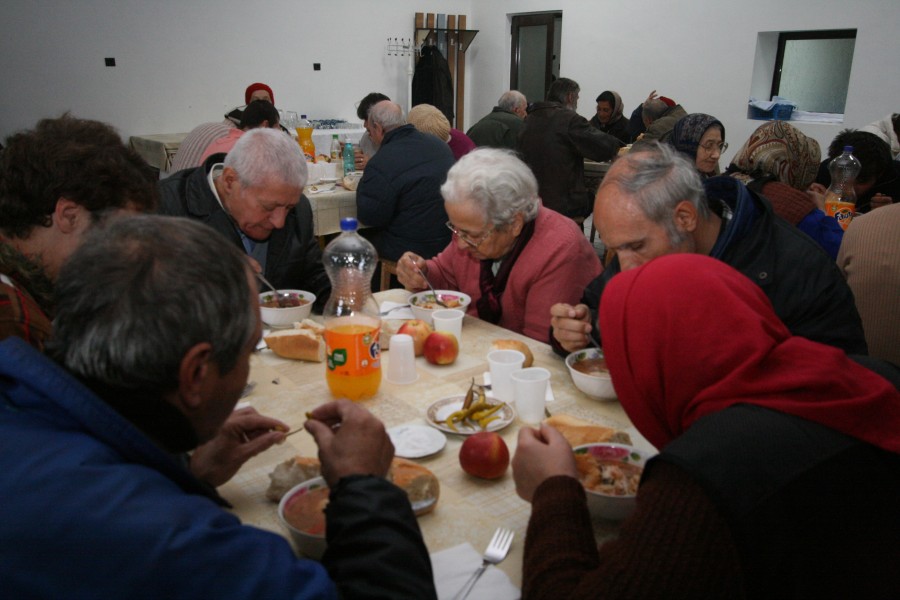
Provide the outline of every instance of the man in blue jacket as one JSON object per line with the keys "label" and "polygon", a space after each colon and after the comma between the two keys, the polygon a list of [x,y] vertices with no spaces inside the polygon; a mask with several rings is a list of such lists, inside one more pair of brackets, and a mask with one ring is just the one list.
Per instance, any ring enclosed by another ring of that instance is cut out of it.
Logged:
{"label": "man in blue jacket", "polygon": [[371,139],[380,146],[378,152],[369,160],[357,190],[357,214],[361,223],[378,229],[372,233],[372,241],[381,257],[396,262],[405,251],[411,251],[427,259],[436,255],[449,244],[451,234],[445,225],[448,219],[440,188],[455,160],[448,145],[434,136],[419,131],[407,123],[400,106],[387,100],[376,103],[369,111],[366,126]]}
{"label": "man in blue jacket", "polygon": [[17,337],[0,342],[0,488],[5,516],[0,521],[0,577],[4,595],[13,598],[338,598],[435,598],[429,558],[405,492],[383,479],[394,451],[381,423],[364,409],[347,401],[332,402],[315,409],[305,427],[319,444],[322,470],[332,492],[327,514],[328,548],[321,563],[296,558],[284,537],[241,524],[239,520],[221,508],[227,503],[186,469],[181,456],[216,435],[247,383],[250,356],[261,333],[254,278],[244,255],[225,239],[189,219],[144,216],[119,218],[94,232],[63,269],[58,280],[58,310],[48,359]]}

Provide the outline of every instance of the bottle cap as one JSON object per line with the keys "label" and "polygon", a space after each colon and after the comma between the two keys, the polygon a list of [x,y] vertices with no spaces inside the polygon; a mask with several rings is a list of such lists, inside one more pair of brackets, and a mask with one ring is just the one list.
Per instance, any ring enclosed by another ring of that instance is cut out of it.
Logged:
{"label": "bottle cap", "polygon": [[358,228],[358,223],[356,218],[352,217],[346,217],[341,219],[340,225],[341,231],[345,232],[348,231],[356,231]]}
{"label": "bottle cap", "polygon": [[847,145],[849,146],[844,146],[843,151],[845,153],[852,153],[855,147]]}

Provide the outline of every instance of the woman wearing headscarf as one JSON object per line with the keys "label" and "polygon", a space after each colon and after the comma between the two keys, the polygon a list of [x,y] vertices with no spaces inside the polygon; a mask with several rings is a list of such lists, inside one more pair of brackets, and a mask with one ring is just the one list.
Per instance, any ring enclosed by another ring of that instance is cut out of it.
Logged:
{"label": "woman wearing headscarf", "polygon": [[631,144],[631,136],[629,130],[629,120],[623,117],[623,103],[619,94],[614,91],[603,91],[596,99],[596,113],[589,121],[592,126],[618,139],[624,144]]}
{"label": "woman wearing headscarf", "polygon": [[724,263],[698,254],[667,255],[614,277],[604,294],[600,314],[605,353],[619,400],[637,429],[662,452],[645,466],[634,513],[622,525],[618,538],[597,550],[584,497],[570,447],[557,431],[548,426],[521,429],[513,465],[518,494],[533,504],[524,550],[523,598],[676,597],[680,598],[893,597],[900,586],[896,565],[900,551],[900,394],[891,382],[847,357],[841,350],[791,335],[758,285]]}
{"label": "woman wearing headscarf", "polygon": [[724,125],[713,116],[701,113],[692,113],[683,117],[676,122],[668,138],[664,139],[692,162],[704,179],[719,173],[718,161],[722,153],[727,149],[728,145],[725,141],[725,132]]}
{"label": "woman wearing headscarf", "polygon": [[585,236],[570,218],[542,206],[536,178],[526,164],[510,151],[490,148],[479,148],[462,157],[451,169],[441,189],[453,239],[441,253],[427,261],[412,252],[405,253],[398,262],[398,279],[408,290],[425,290],[429,281],[434,287],[464,292],[472,298],[469,314],[546,343],[550,332],[550,307],[557,302],[577,302],[587,284],[602,271],[597,255]]}
{"label": "woman wearing headscarf", "polygon": [[775,213],[814,239],[835,260],[843,237],[843,230],[834,218],[826,215],[821,209],[824,205],[824,197],[808,189],[815,179],[821,156],[818,142],[784,121],[770,121],[758,127],[737,153],[727,170],[728,174],[746,184],[752,191],[762,194],[771,204]]}

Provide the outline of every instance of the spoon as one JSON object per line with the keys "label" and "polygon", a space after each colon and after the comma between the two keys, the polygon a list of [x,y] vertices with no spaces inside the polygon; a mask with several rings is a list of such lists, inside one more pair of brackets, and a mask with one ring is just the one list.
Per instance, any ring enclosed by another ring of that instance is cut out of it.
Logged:
{"label": "spoon", "polygon": [[286,292],[280,292],[260,273],[256,273],[256,276],[274,293],[276,302],[277,302],[279,308],[283,308],[291,306],[290,302],[291,298],[290,294]]}
{"label": "spoon", "polygon": [[429,289],[434,295],[436,303],[441,306],[445,308],[449,308],[441,299],[440,295],[436,292],[434,288],[428,279],[425,275],[415,263],[413,263],[413,267],[426,282]]}

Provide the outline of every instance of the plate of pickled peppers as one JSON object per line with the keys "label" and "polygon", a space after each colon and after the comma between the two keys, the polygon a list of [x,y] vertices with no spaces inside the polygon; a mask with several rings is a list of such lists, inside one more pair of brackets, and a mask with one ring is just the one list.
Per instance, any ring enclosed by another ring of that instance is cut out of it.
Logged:
{"label": "plate of pickled peppers", "polygon": [[446,397],[436,401],[429,406],[426,412],[426,419],[430,425],[444,432],[461,435],[469,435],[483,431],[498,431],[508,426],[515,418],[515,412],[512,406],[488,395],[484,386],[475,384],[473,379],[467,394]]}

